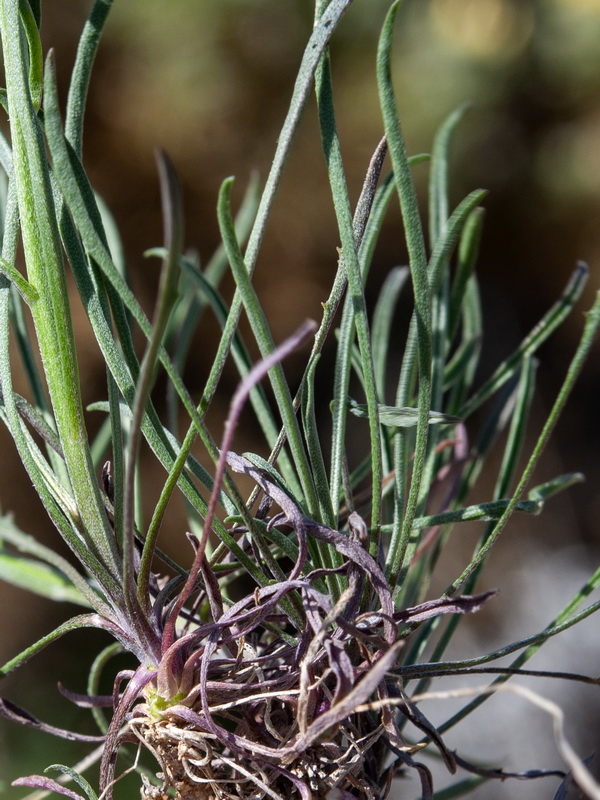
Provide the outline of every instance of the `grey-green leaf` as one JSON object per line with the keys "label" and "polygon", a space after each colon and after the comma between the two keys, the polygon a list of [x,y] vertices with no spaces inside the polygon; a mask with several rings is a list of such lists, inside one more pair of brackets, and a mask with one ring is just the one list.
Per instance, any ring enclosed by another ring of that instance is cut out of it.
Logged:
{"label": "grey-green leaf", "polygon": [[39,561],[9,552],[5,548],[0,548],[0,579],[14,586],[58,602],[71,602],[89,608],[90,606],[83,594],[60,572],[52,567]]}
{"label": "grey-green leaf", "polygon": [[[418,417],[418,409],[410,407],[401,407],[378,404],[380,424],[390,427],[413,427],[417,425]],[[461,422],[461,418],[440,412],[430,411],[428,415],[429,424],[455,424]],[[366,404],[360,404],[352,400],[349,400],[348,406],[351,413],[359,417],[364,418],[368,418],[368,410]]]}

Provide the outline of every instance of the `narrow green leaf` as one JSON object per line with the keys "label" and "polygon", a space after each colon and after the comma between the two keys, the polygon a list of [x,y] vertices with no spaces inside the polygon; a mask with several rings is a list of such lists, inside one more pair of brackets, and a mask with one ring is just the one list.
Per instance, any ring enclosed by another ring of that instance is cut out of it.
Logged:
{"label": "narrow green leaf", "polygon": [[0,257],[0,273],[6,276],[16,288],[29,307],[32,307],[39,298],[39,294],[35,287],[31,285],[21,273],[12,265]]}
{"label": "narrow green leaf", "polygon": [[[390,8],[381,33],[377,58],[377,78],[380,102],[397,191],[399,197],[408,251],[415,303],[416,337],[414,356],[418,356],[418,398],[419,420],[417,425],[412,476],[408,497],[405,504],[403,498],[403,484],[408,458],[403,438],[399,436],[394,467],[398,482],[396,506],[398,533],[393,538],[388,556],[389,577],[393,585],[397,581],[406,550],[421,490],[421,481],[425,464],[428,433],[428,416],[431,406],[431,360],[432,356],[431,311],[431,297],[424,240],[416,194],[409,167],[404,140],[398,121],[399,116],[394,93],[391,70],[391,51],[394,22],[399,5],[398,0]],[[405,405],[407,398],[403,397],[397,405]],[[406,387],[413,381],[406,375]]]}
{"label": "narrow green leaf", "polygon": [[[438,514],[414,518],[413,530],[436,526],[440,526],[464,522],[485,522],[498,520],[506,510],[510,501],[507,498],[473,505]],[[552,496],[555,492],[559,492],[577,482],[576,476],[564,476],[564,483],[558,478],[551,482],[552,488],[551,493],[542,497],[535,493],[543,487],[537,487],[528,493],[528,499],[519,501],[515,507],[516,512],[538,515],[542,511],[545,500]],[[382,526],[383,531],[390,531],[392,526]]]}
{"label": "narrow green leaf", "polygon": [[55,771],[68,776],[84,791],[87,796],[88,800],[98,800],[98,796],[89,783],[83,776],[70,767],[59,764],[55,764],[47,767],[43,772],[47,773],[51,771]]}
{"label": "narrow green leaf", "polygon": [[501,465],[499,470],[494,493],[494,498],[509,496],[511,482],[517,468],[518,460],[524,444],[528,420],[534,393],[537,368],[537,361],[530,356],[525,356],[523,362],[516,394],[515,404]]}
{"label": "narrow green leaf", "polygon": [[[50,425],[46,416],[33,406],[24,398],[13,392],[13,400],[16,407],[23,420],[27,421],[46,443],[53,452],[62,458],[62,449],[60,441],[54,428]],[[3,397],[0,392],[0,404],[4,405]]]}
{"label": "narrow green leaf", "polygon": [[[119,642],[115,642],[102,649],[95,658],[90,668],[87,681],[87,693],[91,696],[95,696],[100,694],[100,682],[102,678],[104,668],[111,659],[123,652],[123,647]],[[91,712],[101,732],[104,734],[108,731],[108,723],[102,710],[98,708],[92,707]]]}
{"label": "narrow green leaf", "polygon": [[456,497],[456,501],[459,505],[466,498],[478,479],[486,463],[488,457],[492,449],[509,424],[516,400],[518,385],[518,375],[514,374],[502,389],[491,409],[488,410],[478,436],[471,448],[471,458],[463,473]]}
{"label": "narrow green leaf", "polygon": [[462,200],[446,221],[443,231],[436,241],[428,266],[429,281],[433,292],[438,290],[450,257],[458,243],[465,225],[488,193],[484,190],[475,190]]}
{"label": "narrow green leaf", "polygon": [[[277,454],[275,459],[282,474],[290,482],[294,480],[293,466],[286,449],[277,447],[279,429],[275,422],[271,408],[262,384],[252,388],[250,395],[250,402],[267,443]],[[206,276],[184,259],[183,264],[199,289],[202,296],[211,308],[224,331],[231,312],[224,300]],[[231,341],[231,354],[235,362],[239,374],[242,379],[247,376],[252,366],[252,361],[241,334],[238,329]],[[294,408],[298,404],[294,400]]]}
{"label": "narrow green leaf", "polygon": [[457,387],[462,381],[472,362],[481,343],[481,337],[468,337],[465,335],[449,361],[446,363],[444,378],[444,391],[448,391]]}
{"label": "narrow green leaf", "polygon": [[436,792],[433,796],[433,800],[455,800],[455,798],[459,798],[467,796],[472,793],[474,789],[486,782],[489,778],[473,775],[458,781],[450,786]]}
{"label": "narrow green leaf", "polygon": [[19,5],[20,17],[25,33],[29,50],[29,89],[33,107],[36,112],[39,110],[41,104],[43,80],[43,55],[39,31],[39,20],[34,13],[31,5],[28,0],[20,0]]}
{"label": "narrow green leaf", "polygon": [[75,603],[89,608],[89,604],[84,597],[61,573],[49,566],[40,562],[10,553],[0,547],[0,579],[16,587],[42,596],[55,601]]}
{"label": "narrow green leaf", "polygon": [[485,383],[466,403],[458,412],[461,417],[466,418],[500,388],[514,371],[515,367],[526,354],[533,354],[569,314],[582,292],[588,277],[588,269],[585,263],[579,262],[560,297],[524,339],[512,355],[498,366],[492,375]]}
{"label": "narrow green leaf", "polygon": [[[482,336],[482,313],[479,290],[475,276],[473,274],[467,282],[461,301],[462,305],[458,318],[461,334],[461,342],[457,348],[465,347],[469,349],[469,356],[465,361],[461,372],[454,383],[447,401],[447,410],[452,413],[458,413],[472,389],[480,359]],[[455,330],[450,327],[452,319],[449,319],[449,337],[454,338]]]}
{"label": "narrow green leaf", "polygon": [[89,15],[79,40],[76,58],[71,77],[67,103],[65,127],[65,135],[77,154],[81,156],[84,113],[91,72],[102,31],[112,4],[113,0],[96,0]]}
{"label": "narrow green leaf", "polygon": [[[99,584],[115,598],[119,597],[120,589],[118,584],[85,541],[82,534],[80,517],[72,497],[60,482],[40,451],[28,430],[22,424],[16,404],[14,401],[4,407],[7,411],[5,422],[11,415],[10,428],[17,445],[22,462],[32,480],[41,501],[57,530],[90,575],[94,575]],[[90,604],[97,609],[102,605],[96,593],[90,592]],[[3,307],[3,295],[0,291],[0,319],[6,318],[6,311]],[[7,393],[9,374],[6,370],[3,374],[4,390],[4,399]]]}
{"label": "narrow green leaf", "polygon": [[[228,179],[222,185],[217,206],[220,230],[238,290],[263,359],[274,351],[274,342],[263,310],[258,299],[236,237],[231,208],[232,179]],[[309,513],[314,517],[318,512],[318,505],[315,488],[304,444],[302,440],[291,394],[281,365],[277,364],[269,373],[270,379],[278,409],[282,419],[292,456],[297,469],[300,486],[294,488],[297,497],[300,490],[304,497]]]}
{"label": "narrow green leaf", "polygon": [[489,551],[505,527],[539,460],[546,445],[551,433],[555,426],[584,363],[600,325],[600,293],[598,293],[594,304],[586,316],[585,327],[578,347],[569,367],[567,374],[557,397],[516,488],[510,503],[495,527],[470,564],[448,589],[449,593],[453,593],[463,586],[471,575],[485,559]]}
{"label": "narrow green leaf", "polygon": [[586,477],[581,473],[569,473],[557,477],[545,483],[531,489],[528,493],[528,498],[536,502],[544,502],[551,497],[558,493],[563,491],[568,488],[584,481]]}
{"label": "narrow green leaf", "polygon": [[5,515],[0,518],[0,543],[5,542],[9,544],[19,553],[26,555],[33,556],[37,562],[42,562],[51,567],[58,574],[64,577],[69,584],[74,587],[80,597],[86,598],[83,604],[109,616],[110,610],[97,593],[70,563],[51,548],[41,544],[32,536],[20,530],[15,524],[10,515]]}
{"label": "narrow green leaf", "polygon": [[[151,336],[148,341],[138,376],[124,477],[123,516],[123,582],[132,617],[141,615],[135,614],[141,607],[146,615],[150,614],[148,586],[155,545],[155,539],[147,539],[143,549],[137,579],[137,600],[134,589],[136,583],[134,561],[134,488],[138,456],[143,432],[142,425],[155,375],[163,338],[172,309],[177,299],[177,287],[183,240],[183,216],[180,184],[174,169],[166,154],[158,152],[157,159],[160,173],[166,255],[163,263]],[[146,635],[153,639],[148,628]]]}
{"label": "narrow green leaf", "polygon": [[[304,52],[294,87],[288,111],[277,142],[277,147],[257,212],[244,256],[246,267],[250,276],[254,270],[270,216],[275,197],[292,144],[310,94],[315,72],[328,43],[343,15],[351,4],[353,0],[331,0],[315,25]],[[242,305],[241,295],[236,291],[231,306],[231,311],[226,328],[223,333],[205,388],[200,408],[204,410],[210,404],[220,378],[230,350],[231,340],[237,328]]]}
{"label": "narrow green leaf", "polygon": [[[67,144],[62,132],[56,86],[53,71],[50,64],[46,74],[46,129],[56,175],[66,202],[76,224],[80,241],[68,217],[63,219],[66,234],[65,247],[71,248],[69,257],[79,268],[74,273],[93,327],[108,367],[113,375],[121,393],[131,408],[134,400],[136,386],[130,370],[137,369],[131,341],[131,333],[125,307],[147,337],[151,336],[151,326],[130,289],[116,268],[107,249],[101,218],[92,192],[82,167],[73,151]],[[148,417],[144,419],[144,434],[156,455],[167,469],[171,469],[180,445],[161,424],[155,412],[149,404]],[[216,446],[179,376],[173,367],[165,350],[161,348],[160,359],[184,406],[211,457],[216,461],[218,456]],[[180,486],[186,497],[202,517],[206,512],[206,503],[187,474],[183,472]],[[219,522],[215,519],[214,528],[223,539],[229,541],[239,558],[247,563],[250,573],[259,579],[261,572],[243,553]],[[210,491],[211,485],[210,475],[191,457],[187,463],[188,467]],[[110,324],[110,312],[114,318],[123,347],[127,347],[129,364],[125,362],[115,343]],[[99,280],[96,264],[99,266],[108,283]],[[111,312],[105,306],[106,292],[111,302]],[[237,509],[244,513],[244,505],[241,499]],[[81,243],[85,246],[86,256],[81,251]],[[235,491],[235,487],[227,484],[228,490]],[[231,504],[226,510],[232,514]]]}
{"label": "narrow green leaf", "polygon": [[39,29],[41,26],[41,0],[28,0],[29,5],[34,17],[35,23]]}
{"label": "narrow green leaf", "polygon": [[449,214],[449,191],[448,187],[449,161],[449,150],[452,138],[456,128],[463,117],[468,106],[463,105],[451,113],[442,124],[436,135],[432,152],[429,193],[429,236],[430,246],[432,250],[445,228]]}
{"label": "narrow green leaf", "polygon": [[83,614],[72,618],[66,622],[61,624],[50,633],[41,638],[4,664],[0,669],[0,677],[4,677],[25,663],[31,658],[50,644],[69,632],[83,628],[102,628],[101,620],[97,615],[89,614]]}
{"label": "narrow green leaf", "polygon": [[378,398],[383,401],[385,397],[386,377],[386,372],[390,359],[390,352],[392,343],[390,339],[393,319],[399,297],[409,275],[409,270],[405,267],[396,267],[387,275],[382,286],[373,314],[372,329],[372,344],[373,360]]}
{"label": "narrow green leaf", "polygon": [[[91,460],[84,421],[70,312],[48,164],[40,126],[32,103],[21,45],[21,35],[17,8],[13,2],[2,0],[0,10],[3,48],[9,103],[14,167],[28,280],[40,296],[31,308],[59,435],[79,513],[83,522],[83,532],[89,547],[97,553],[114,577],[117,572],[117,555],[113,537],[102,503]],[[4,400],[11,403],[11,392]]]}
{"label": "narrow green leaf", "polygon": [[461,311],[465,297],[465,293],[476,264],[483,227],[484,215],[484,208],[475,208],[465,222],[461,234],[458,255],[456,272],[451,286],[448,304],[448,329],[450,342],[454,339],[461,317]]}
{"label": "narrow green leaf", "polygon": [[[342,361],[349,358],[355,330],[360,354],[361,369],[369,414],[369,430],[371,450],[371,519],[374,536],[370,546],[374,553],[378,547],[377,527],[381,521],[381,501],[383,477],[381,431],[378,419],[378,400],[364,287],[366,275],[362,273],[358,252],[367,221],[363,220],[363,208],[359,206],[356,226],[351,210],[335,115],[329,58],[325,55],[318,69],[316,79],[316,89],[322,141],[339,233],[342,245],[340,256],[348,284],[345,308],[347,335],[340,339],[339,349]],[[347,366],[341,366],[342,381],[338,383],[335,400],[339,400],[338,392],[345,389],[347,395]],[[332,459],[345,458],[341,453],[332,453]],[[332,497],[334,513],[339,513],[335,506],[336,498]],[[337,478],[334,474],[332,484],[336,486]],[[371,207],[372,199],[368,205],[368,214]]]}
{"label": "narrow green leaf", "polygon": [[[416,426],[419,418],[419,410],[415,408],[390,406],[379,404],[378,407],[380,420],[381,424],[390,427],[398,427],[403,428]],[[461,421],[460,418],[440,412],[430,411],[428,415],[428,420],[429,424],[455,424]],[[350,399],[348,405],[350,411],[356,416],[363,418],[367,418],[369,413],[368,407],[364,404],[360,404]]]}
{"label": "narrow green leaf", "polygon": [[302,412],[303,429],[319,502],[320,519],[329,527],[335,527],[337,518],[331,505],[331,499],[329,491],[329,484],[320,441],[315,409],[315,373],[318,363],[318,357],[310,363],[306,376],[303,395]]}

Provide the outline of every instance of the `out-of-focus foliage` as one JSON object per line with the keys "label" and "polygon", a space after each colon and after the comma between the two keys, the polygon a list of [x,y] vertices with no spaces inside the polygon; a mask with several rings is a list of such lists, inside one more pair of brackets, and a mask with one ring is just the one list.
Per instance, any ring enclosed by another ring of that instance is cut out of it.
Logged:
{"label": "out-of-focus foliage", "polygon": [[[524,155],[534,143],[538,154],[529,165],[543,185],[566,197],[600,194],[600,167],[590,145],[600,134],[599,88],[600,84],[600,2],[589,0],[406,0],[400,14],[397,81],[407,128],[415,144],[428,141],[439,121],[450,109],[466,101],[474,104],[485,139],[491,136],[505,152],[483,160],[486,171],[495,166],[498,180],[523,167]],[[131,140],[147,145],[168,137],[171,147],[181,148],[191,161],[201,160],[204,151],[243,147],[248,159],[248,144],[238,125],[261,134],[279,122],[278,100],[285,100],[310,20],[310,6],[301,0],[207,0],[181,0],[169,7],[167,19],[164,0],[130,0],[115,5],[108,34],[121,59],[110,53],[110,79],[95,91],[111,91],[119,107],[118,123]],[[362,131],[366,119],[377,133],[380,125],[372,90],[370,52],[386,2],[356,3],[348,14],[336,45],[339,55],[356,65],[342,79],[346,114],[360,117]],[[257,153],[269,151],[270,142],[256,142]],[[532,142],[531,131],[540,134]]]}
{"label": "out-of-focus foliage", "polygon": [[[600,2],[596,0],[406,0],[401,9],[397,36],[395,77],[404,127],[412,151],[425,150],[442,118],[460,103],[472,103],[456,148],[457,193],[481,184],[492,192],[486,245],[491,270],[527,272],[519,289],[534,317],[556,294],[571,268],[575,254],[594,265],[600,254],[600,234],[596,223],[600,202],[600,47]],[[186,200],[192,230],[217,231],[212,210],[217,185],[230,172],[243,180],[253,168],[265,174],[307,32],[312,24],[310,5],[301,0],[181,0],[171,5],[162,0],[115,1],[88,112],[87,148],[94,151],[96,139],[113,141],[114,160],[99,177],[100,189],[117,200],[117,213],[132,220],[129,232],[132,254],[149,242],[144,226],[156,224],[151,151],[158,144],[167,147],[186,178],[191,191]],[[349,170],[357,192],[366,161],[382,130],[373,87],[372,46],[387,3],[383,0],[355,3],[347,14],[334,47],[338,113]],[[298,194],[314,193],[313,217],[295,226],[283,211],[276,219],[272,245],[273,259],[287,258],[298,277],[294,295],[306,293],[308,313],[319,296],[319,275],[331,256],[324,243],[333,226],[331,216],[322,210],[314,171],[322,171],[322,158],[309,137],[300,146],[283,190],[290,205]],[[55,0],[75,26],[73,2]],[[147,184],[147,207],[139,204],[140,184]]]}

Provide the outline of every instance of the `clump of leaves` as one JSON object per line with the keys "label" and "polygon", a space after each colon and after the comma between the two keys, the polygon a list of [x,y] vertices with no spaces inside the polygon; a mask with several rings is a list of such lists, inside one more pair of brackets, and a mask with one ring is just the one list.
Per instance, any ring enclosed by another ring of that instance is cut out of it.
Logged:
{"label": "clump of leaves", "polygon": [[[513,512],[538,513],[548,498],[580,478],[569,474],[524,493],[600,323],[600,301],[591,311],[563,387],[521,475],[516,472],[535,382],[535,352],[571,311],[585,283],[586,267],[580,264],[558,302],[484,384],[475,389],[482,320],[475,271],[485,192],[474,191],[450,212],[448,197],[448,151],[461,111],[444,122],[430,156],[407,156],[392,87],[390,53],[397,3],[392,3],[379,42],[377,73],[384,137],[374,152],[354,214],[350,208],[334,115],[328,45],[351,0],[317,0],[313,31],[306,48],[268,179],[259,197],[252,186],[234,219],[231,178],[222,183],[217,210],[223,245],[203,270],[183,247],[181,196],[175,171],[164,153],[158,156],[164,215],[163,265],[154,319],[148,320],[128,284],[114,223],[88,182],[81,160],[83,111],[95,50],[112,2],[96,0],[80,40],[62,125],[52,55],[42,59],[39,2],[0,0],[0,16],[11,140],[0,139],[0,157],[5,175],[0,301],[2,415],[38,495],[75,560],[69,562],[2,517],[0,575],[9,582],[88,607],[3,666],[6,675],[68,631],[84,627],[104,629],[115,639],[93,663],[85,695],[61,688],[71,701],[92,709],[100,734],[86,737],[52,727],[5,699],[0,706],[3,717],[58,735],[99,743],[101,797],[110,800],[130,742],[149,750],[158,761],[157,775],[142,771],[143,798],[384,798],[395,775],[415,769],[424,799],[433,797],[433,776],[419,754],[435,750],[449,769],[473,773],[448,790],[457,797],[485,779],[509,777],[500,769],[483,768],[448,750],[441,736],[522,667],[545,640],[597,610],[598,604],[578,608],[600,579],[598,571],[543,632],[479,658],[450,663],[442,658],[462,615],[479,610],[494,591],[475,592],[482,565]],[[341,246],[337,271],[320,323],[305,322],[277,347],[251,280],[287,156],[314,85]],[[65,272],[68,264],[107,368],[107,396],[93,405],[107,420],[90,446],[82,404]],[[363,290],[386,213],[391,200],[399,198],[410,264],[390,270],[371,318]],[[496,679],[437,730],[417,707],[435,676],[496,671]],[[194,331],[209,310],[222,326],[221,340],[199,405],[193,402],[180,376]],[[441,596],[429,598],[432,576],[454,525],[475,520],[487,522],[474,556]],[[191,565],[180,566],[159,545],[159,534],[175,490],[187,499]],[[139,512],[139,453],[143,439],[166,470],[166,481],[148,525]],[[205,418],[230,355],[241,375],[219,447],[205,424]],[[320,428],[315,392],[320,357],[337,323],[329,443]],[[77,769],[54,765],[59,780],[38,774],[14,782],[76,798],[99,796]],[[468,506],[469,494],[493,445],[507,427],[503,458],[491,502]],[[415,305],[398,376],[388,374],[398,299],[411,283]],[[249,402],[264,436],[266,455],[235,453],[235,427]],[[419,216],[411,167],[430,161],[428,245]],[[300,387],[294,397],[281,362],[313,336]],[[99,695],[100,677],[123,650],[137,658],[137,668],[115,674],[112,697]],[[349,413],[364,419],[370,441],[366,457],[357,456],[350,444]],[[167,423],[155,409],[152,386],[159,369],[170,383]],[[12,386],[11,326],[30,396],[18,396]],[[238,324],[243,310],[261,358],[253,367]],[[597,790],[583,763],[563,747],[574,780]],[[238,287],[230,303],[220,294],[219,282],[229,266]],[[191,450],[198,441],[215,465],[211,476]],[[478,433],[470,428],[469,417],[487,408],[487,421]],[[519,653],[510,668],[484,667],[511,652]],[[235,480],[240,474],[256,486],[246,501]],[[141,330],[147,344],[140,359],[132,343]],[[241,598],[234,586],[242,575],[252,586]],[[190,424],[182,437],[176,424],[183,410]],[[19,234],[26,270],[16,267]],[[549,774],[533,770],[514,777],[534,778]],[[388,153],[392,171],[381,177]]]}

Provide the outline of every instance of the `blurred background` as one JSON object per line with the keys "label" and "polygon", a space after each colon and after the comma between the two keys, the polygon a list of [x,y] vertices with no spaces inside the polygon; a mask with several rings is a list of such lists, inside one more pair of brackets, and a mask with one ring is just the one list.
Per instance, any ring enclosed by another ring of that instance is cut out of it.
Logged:
{"label": "blurred background", "polygon": [[[452,169],[453,204],[476,187],[489,190],[479,273],[485,311],[484,379],[557,298],[579,258],[590,264],[590,282],[580,306],[540,353],[539,389],[532,435],[541,428],[582,330],[583,316],[600,284],[600,0],[405,0],[398,15],[394,74],[401,118],[410,153],[428,151],[437,127],[457,105],[471,104],[455,138]],[[253,173],[266,178],[312,20],[313,2],[302,0],[115,0],[95,69],[87,113],[84,159],[92,181],[111,209],[121,230],[134,286],[148,311],[152,307],[158,267],[143,257],[143,251],[162,242],[162,227],[154,148],[165,147],[184,181],[187,247],[196,248],[205,264],[219,242],[214,203],[223,178],[236,175],[238,201]],[[538,631],[556,615],[598,564],[600,499],[599,350],[596,346],[536,477],[537,483],[563,472],[582,470],[588,481],[553,501],[543,518],[515,520],[504,535],[482,588],[500,586],[502,594],[472,621],[471,640],[460,643],[463,653],[481,652]],[[256,272],[256,284],[278,341],[307,316],[317,317],[335,271],[338,243],[313,105],[311,101],[293,151]],[[375,83],[375,48],[389,0],[355,0],[332,41],[333,71],[338,121],[352,198],[356,200],[371,153],[382,133]],[[561,766],[547,716],[522,701],[502,695],[447,739],[465,755],[514,770]],[[1,693],[56,724],[81,728],[81,714],[66,701],[47,696],[48,680],[61,680],[74,691],[84,691],[79,665],[90,658],[100,640],[78,632],[2,682]],[[2,663],[65,618],[69,610],[1,585],[0,659]],[[0,722],[0,788],[3,798],[20,798],[25,792],[7,787],[12,777],[64,758],[63,744]],[[565,706],[572,743],[584,757],[600,744],[600,704],[597,690],[547,682],[531,685]],[[21,527],[48,542],[55,539],[4,432],[0,431],[3,459],[0,499],[4,511],[12,510]],[[64,98],[79,33],[92,3],[83,0],[43,1],[44,44],[54,48]],[[593,618],[580,629],[549,644],[530,666],[598,673],[600,626]],[[393,214],[377,253],[372,276],[372,297],[391,266],[405,263],[403,234]],[[87,401],[105,397],[105,378],[90,332],[83,322],[78,334]],[[551,798],[557,781],[487,785],[474,798]],[[185,377],[193,396],[200,396],[213,350],[209,337],[198,341]],[[450,704],[423,708],[436,722],[451,714]],[[462,546],[457,544],[456,562],[440,580],[444,586],[462,564]],[[421,197],[425,198],[427,166],[414,170]],[[418,797],[415,786],[399,783],[396,798]],[[148,485],[153,493],[160,487],[160,469],[149,470]],[[241,449],[252,447],[252,431],[240,431]],[[236,383],[223,384],[223,407]],[[74,759],[86,750],[74,748]]]}

